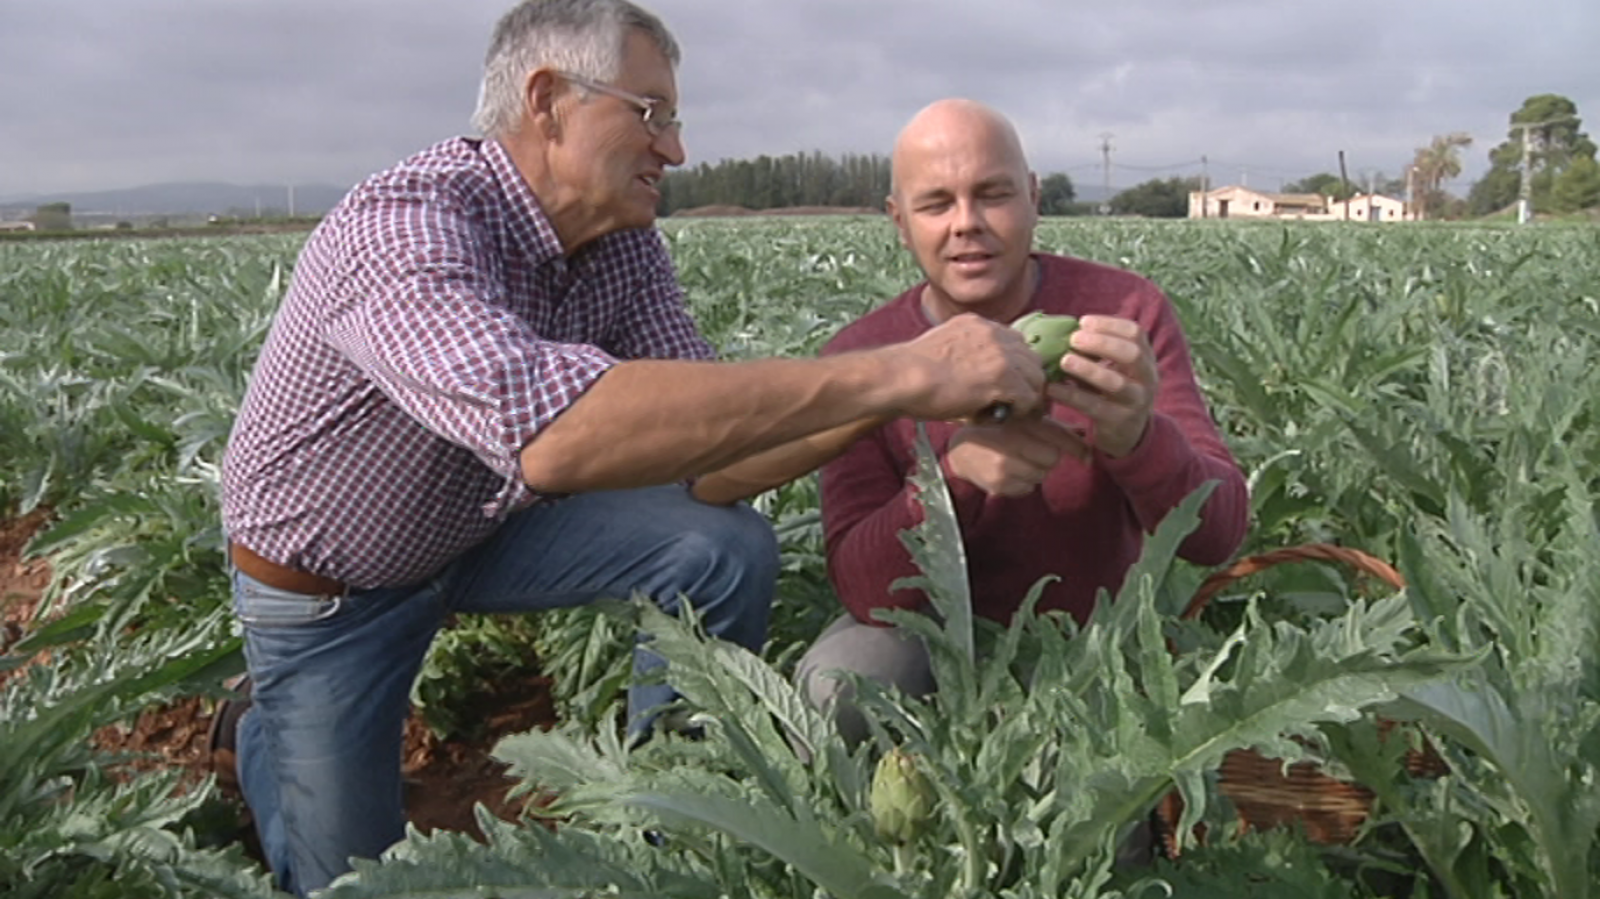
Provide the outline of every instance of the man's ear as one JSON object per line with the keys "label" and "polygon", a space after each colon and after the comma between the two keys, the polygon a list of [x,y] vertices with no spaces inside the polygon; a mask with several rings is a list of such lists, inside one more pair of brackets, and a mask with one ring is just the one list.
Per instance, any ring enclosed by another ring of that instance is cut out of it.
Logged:
{"label": "man's ear", "polygon": [[885,210],[896,228],[901,245],[907,249],[911,247],[902,212],[895,200],[894,195],[891,194],[885,198]]}
{"label": "man's ear", "polygon": [[542,68],[529,72],[524,85],[524,119],[532,125],[536,132],[550,139],[557,139],[560,134],[560,123],[556,104],[559,82],[551,69]]}
{"label": "man's ear", "polygon": [[1041,195],[1040,182],[1036,172],[1030,171],[1028,177],[1028,186],[1032,207],[1036,214],[1040,211]]}

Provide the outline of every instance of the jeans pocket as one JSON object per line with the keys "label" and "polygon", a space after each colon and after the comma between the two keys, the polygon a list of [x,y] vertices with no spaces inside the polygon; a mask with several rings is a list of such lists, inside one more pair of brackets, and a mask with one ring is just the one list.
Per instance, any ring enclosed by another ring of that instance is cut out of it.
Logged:
{"label": "jeans pocket", "polygon": [[251,627],[298,627],[325,621],[337,615],[344,605],[345,597],[302,594],[271,587],[235,571],[234,610],[236,617],[244,624]]}

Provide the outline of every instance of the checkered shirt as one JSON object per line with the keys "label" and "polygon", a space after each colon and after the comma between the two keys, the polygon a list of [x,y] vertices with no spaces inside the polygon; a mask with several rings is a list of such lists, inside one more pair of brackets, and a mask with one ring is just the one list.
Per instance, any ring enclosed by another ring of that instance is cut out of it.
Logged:
{"label": "checkered shirt", "polygon": [[654,228],[608,234],[567,258],[547,217],[499,143],[459,138],[432,147],[361,183],[322,221],[303,247],[290,285],[265,341],[225,453],[222,474],[223,524],[230,538],[279,563],[363,588],[415,583],[485,538],[510,512],[542,500],[520,478],[519,451],[618,360],[640,358],[710,358],[714,353],[689,318],[663,238]]}

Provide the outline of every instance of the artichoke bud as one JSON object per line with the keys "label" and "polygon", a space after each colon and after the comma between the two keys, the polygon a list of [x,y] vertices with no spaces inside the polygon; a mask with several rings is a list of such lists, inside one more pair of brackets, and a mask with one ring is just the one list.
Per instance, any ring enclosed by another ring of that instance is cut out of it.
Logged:
{"label": "artichoke bud", "polygon": [[878,837],[898,845],[908,844],[924,831],[931,817],[935,795],[931,782],[919,769],[914,756],[896,747],[881,757],[876,767],[870,788],[869,809]]}
{"label": "artichoke bud", "polygon": [[1011,327],[1021,333],[1030,347],[1043,358],[1046,380],[1058,383],[1066,378],[1066,374],[1060,367],[1060,360],[1070,351],[1070,340],[1078,325],[1077,317],[1069,315],[1053,315],[1035,311],[1013,321]]}

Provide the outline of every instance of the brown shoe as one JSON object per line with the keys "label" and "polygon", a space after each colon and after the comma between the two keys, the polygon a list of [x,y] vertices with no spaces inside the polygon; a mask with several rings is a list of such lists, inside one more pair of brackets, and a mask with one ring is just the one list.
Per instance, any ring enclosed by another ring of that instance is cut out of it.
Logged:
{"label": "brown shoe", "polygon": [[230,686],[237,696],[221,701],[217,706],[208,732],[207,745],[208,764],[215,776],[218,785],[225,793],[236,797],[241,795],[237,766],[237,731],[240,720],[251,704],[251,682],[247,674]]}

